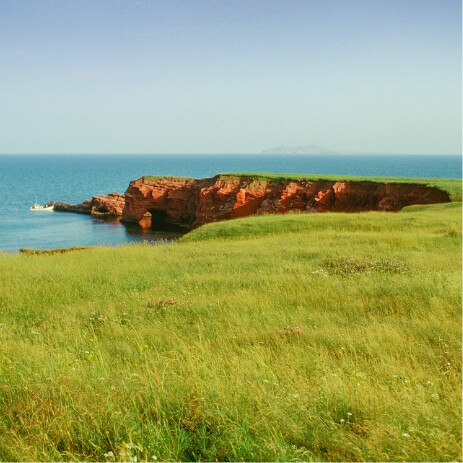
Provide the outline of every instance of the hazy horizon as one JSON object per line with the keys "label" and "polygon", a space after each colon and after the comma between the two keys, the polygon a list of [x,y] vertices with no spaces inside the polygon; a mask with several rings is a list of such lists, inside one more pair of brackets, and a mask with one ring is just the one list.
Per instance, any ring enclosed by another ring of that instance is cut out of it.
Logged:
{"label": "hazy horizon", "polygon": [[309,154],[305,153],[293,153],[289,154],[283,153],[271,153],[271,154],[259,152],[195,152],[79,152],[48,152],[50,153],[41,152],[33,153],[31,152],[25,153],[0,153],[0,156],[96,156],[94,155],[103,156],[163,156],[167,155],[172,156],[257,156],[345,156],[410,156],[410,157],[417,156],[446,156],[461,157],[463,154],[453,153],[380,153],[356,152],[340,152],[318,153]]}
{"label": "hazy horizon", "polygon": [[340,154],[377,155],[461,155],[462,138],[461,43],[461,2],[457,0],[375,0],[236,0],[232,2],[221,0],[131,2],[116,0],[62,2],[58,0],[1,0],[0,13],[0,154],[257,154],[276,146],[314,144]]}

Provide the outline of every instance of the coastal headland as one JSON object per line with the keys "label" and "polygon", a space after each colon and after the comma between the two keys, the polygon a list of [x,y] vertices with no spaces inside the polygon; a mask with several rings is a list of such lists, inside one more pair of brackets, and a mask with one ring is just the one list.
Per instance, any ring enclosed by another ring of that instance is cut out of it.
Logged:
{"label": "coastal headland", "polygon": [[398,211],[404,207],[412,205],[450,202],[451,198],[448,191],[428,184],[422,183],[400,181],[356,179],[305,178],[301,176],[278,176],[274,174],[220,174],[211,178],[197,179],[178,177],[162,177],[146,176],[130,182],[125,194],[113,193],[93,197],[77,205],[73,205],[59,202],[55,203],[55,210],[84,213],[100,216],[120,217],[123,222],[136,223],[143,228],[165,229],[176,228],[187,231],[208,223],[254,215],[271,214],[282,214],[293,211],[306,212],[331,212]]}

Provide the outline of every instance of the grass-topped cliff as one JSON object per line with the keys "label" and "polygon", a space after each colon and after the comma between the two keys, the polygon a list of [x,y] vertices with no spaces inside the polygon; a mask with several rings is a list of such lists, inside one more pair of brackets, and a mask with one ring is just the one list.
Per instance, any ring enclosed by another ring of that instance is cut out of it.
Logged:
{"label": "grass-topped cliff", "polygon": [[0,255],[0,405],[1,409],[0,460],[205,460],[451,461],[461,459],[461,203],[406,208],[397,214],[372,212],[359,214],[299,214],[253,217],[203,226],[171,245],[100,248],[50,255]]}
{"label": "grass-topped cliff", "polygon": [[[272,181],[276,183],[285,182],[289,180],[298,181],[306,181],[310,180],[315,181],[319,180],[336,181],[368,182],[385,183],[416,183],[438,188],[449,193],[451,200],[459,202],[462,200],[462,183],[461,179],[434,178],[419,178],[397,177],[373,177],[355,176],[333,175],[309,174],[281,174],[258,172],[260,173],[226,173],[218,174],[217,177],[225,179],[247,177],[256,181]],[[158,180],[166,178],[171,178],[187,180],[194,180],[187,177],[146,176],[144,176],[144,180]]]}

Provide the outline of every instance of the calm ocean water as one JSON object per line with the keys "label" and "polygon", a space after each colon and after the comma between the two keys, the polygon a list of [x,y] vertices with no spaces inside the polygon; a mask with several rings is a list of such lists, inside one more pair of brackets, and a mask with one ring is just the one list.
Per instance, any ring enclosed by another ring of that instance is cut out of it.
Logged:
{"label": "calm ocean water", "polygon": [[107,222],[83,215],[57,212],[47,213],[32,213],[28,208],[37,200],[41,205],[52,200],[74,203],[78,203],[94,195],[125,191],[130,181],[145,175],[174,175],[201,178],[227,172],[264,172],[331,174],[371,176],[432,177],[461,178],[462,164],[460,156],[382,156],[350,155],[309,156],[297,155],[48,155],[0,155],[0,197],[3,201],[2,219],[0,223],[0,250],[14,251],[27,247],[43,249],[81,245],[95,245],[99,244],[114,245],[132,241],[155,240],[160,238],[150,232],[144,232],[136,226],[127,227],[117,222]]}

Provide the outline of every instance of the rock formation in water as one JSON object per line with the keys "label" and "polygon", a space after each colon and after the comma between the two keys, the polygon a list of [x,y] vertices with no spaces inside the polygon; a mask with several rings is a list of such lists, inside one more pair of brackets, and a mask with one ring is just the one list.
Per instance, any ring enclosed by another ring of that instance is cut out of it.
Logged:
{"label": "rock formation in water", "polygon": [[117,217],[122,215],[125,203],[125,194],[111,193],[107,195],[101,195],[92,197],[92,199],[86,199],[82,204],[75,205],[59,202],[55,202],[54,207],[55,210],[67,212],[73,212],[103,216],[108,216]]}
{"label": "rock formation in water", "polygon": [[66,205],[55,207],[57,209],[101,215],[121,216],[121,221],[137,223],[144,228],[167,229],[171,227],[188,230],[207,223],[258,214],[285,213],[290,211],[313,212],[326,212],[397,211],[408,205],[450,202],[448,193],[433,187],[421,184],[405,183],[383,183],[364,181],[348,181],[267,179],[262,177],[219,175],[212,178],[202,179],[193,179],[174,177],[143,177],[130,183],[125,195],[114,193],[107,196],[100,195],[77,206]]}

